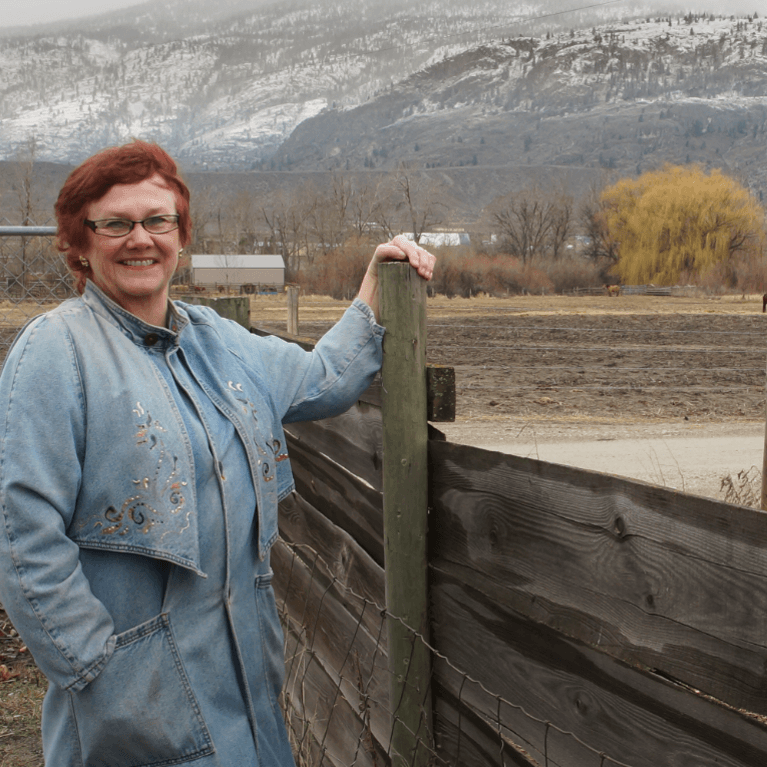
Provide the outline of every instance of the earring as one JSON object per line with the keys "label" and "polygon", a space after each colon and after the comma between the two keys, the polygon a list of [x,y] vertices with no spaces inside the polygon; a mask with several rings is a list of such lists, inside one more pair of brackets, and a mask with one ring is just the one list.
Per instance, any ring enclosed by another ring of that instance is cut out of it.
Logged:
{"label": "earring", "polygon": [[84,256],[80,255],[79,258],[80,263],[83,267],[87,268],[89,267],[89,263],[87,259]]}

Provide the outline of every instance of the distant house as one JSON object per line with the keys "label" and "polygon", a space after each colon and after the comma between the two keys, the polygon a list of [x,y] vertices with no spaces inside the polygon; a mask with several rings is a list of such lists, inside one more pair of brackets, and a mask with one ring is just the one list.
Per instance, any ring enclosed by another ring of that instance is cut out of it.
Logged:
{"label": "distant house", "polygon": [[[465,232],[423,232],[420,237],[420,245],[428,247],[438,247],[449,246],[454,247],[470,245],[470,235]],[[404,235],[408,240],[414,240],[414,233],[405,232]]]}
{"label": "distant house", "polygon": [[204,254],[206,255],[191,255],[191,280],[193,285],[208,288],[223,286],[230,288],[238,288],[244,285],[251,286],[267,286],[282,290],[285,283],[285,265],[282,255],[229,255]]}

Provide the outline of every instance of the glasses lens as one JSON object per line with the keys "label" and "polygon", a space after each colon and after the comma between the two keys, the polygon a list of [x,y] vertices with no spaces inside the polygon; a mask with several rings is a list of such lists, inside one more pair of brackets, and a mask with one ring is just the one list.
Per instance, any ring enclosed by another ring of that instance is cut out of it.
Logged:
{"label": "glasses lens", "polygon": [[154,216],[146,219],[142,222],[144,227],[148,232],[156,234],[165,233],[176,229],[178,225],[178,214],[170,215]]}
{"label": "glasses lens", "polygon": [[97,233],[115,237],[123,236],[130,232],[132,227],[131,222],[123,219],[108,219],[95,222],[96,226],[95,230]]}

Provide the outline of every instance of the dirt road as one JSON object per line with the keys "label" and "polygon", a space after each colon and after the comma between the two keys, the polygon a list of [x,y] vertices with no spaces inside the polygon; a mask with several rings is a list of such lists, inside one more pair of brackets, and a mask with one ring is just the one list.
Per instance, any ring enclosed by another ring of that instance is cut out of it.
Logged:
{"label": "dirt road", "polygon": [[468,423],[442,424],[441,429],[451,441],[497,451],[621,476],[679,490],[683,492],[723,500],[727,490],[726,478],[731,477],[736,483],[739,472],[747,472],[750,488],[756,492],[762,466],[765,438],[764,423],[711,424],[693,425],[659,424],[562,430],[497,422],[479,425]]}

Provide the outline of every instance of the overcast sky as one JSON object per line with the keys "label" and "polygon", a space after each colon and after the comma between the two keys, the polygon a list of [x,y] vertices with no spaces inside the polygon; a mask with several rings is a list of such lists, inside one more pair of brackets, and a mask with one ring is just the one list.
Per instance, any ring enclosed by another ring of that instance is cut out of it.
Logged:
{"label": "overcast sky", "polygon": [[0,23],[4,26],[28,25],[74,18],[102,13],[142,3],[146,0],[0,0]]}
{"label": "overcast sky", "polygon": [[[0,0],[0,25],[5,26],[30,25],[38,23],[68,19],[103,13],[143,3],[146,0]],[[644,0],[654,7],[712,12],[749,13],[759,10],[761,15],[767,15],[767,0],[729,0],[725,3],[721,0]],[[573,7],[595,5],[595,0],[573,0]],[[635,6],[635,1],[627,0],[627,6]]]}

